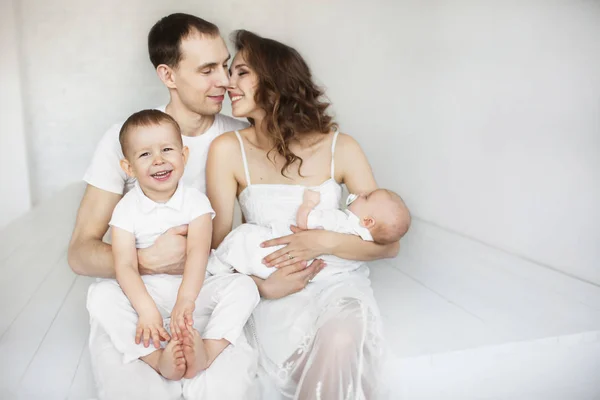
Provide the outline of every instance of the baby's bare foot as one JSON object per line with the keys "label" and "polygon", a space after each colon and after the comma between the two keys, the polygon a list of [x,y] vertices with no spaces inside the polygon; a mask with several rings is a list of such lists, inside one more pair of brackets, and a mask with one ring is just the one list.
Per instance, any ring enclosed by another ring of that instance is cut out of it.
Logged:
{"label": "baby's bare foot", "polygon": [[196,329],[191,329],[191,331],[184,331],[183,336],[183,352],[187,368],[184,377],[189,379],[195,377],[200,372],[206,369],[207,365],[207,355],[204,343],[199,333]]}
{"label": "baby's bare foot", "polygon": [[183,347],[181,341],[171,340],[164,349],[159,360],[158,369],[161,375],[167,379],[172,380],[180,380],[184,375],[186,371],[186,362],[183,351]]}

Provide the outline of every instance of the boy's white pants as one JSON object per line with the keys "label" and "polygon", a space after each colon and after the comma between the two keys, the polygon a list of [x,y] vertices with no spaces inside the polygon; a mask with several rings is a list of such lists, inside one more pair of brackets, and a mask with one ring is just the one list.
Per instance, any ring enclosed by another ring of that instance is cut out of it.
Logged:
{"label": "boy's white pants", "polygon": [[[177,400],[183,391],[185,399],[247,398],[254,390],[256,370],[256,355],[247,342],[243,334],[243,327],[259,300],[258,290],[250,277],[239,274],[207,277],[197,299],[194,314],[194,326],[203,338],[218,339],[224,338],[233,343],[218,356],[209,369],[192,379],[175,382],[165,380],[138,359],[156,350],[151,344],[147,349],[142,344],[136,345],[134,340],[138,317],[130,302],[115,280],[103,280],[91,285],[88,291],[87,305],[91,320],[90,351],[101,398],[120,399],[150,398],[163,399],[173,398]],[[142,277],[148,291],[166,321],[167,330],[170,313],[175,304],[182,277],[156,275]],[[149,380],[140,378],[155,375]]]}

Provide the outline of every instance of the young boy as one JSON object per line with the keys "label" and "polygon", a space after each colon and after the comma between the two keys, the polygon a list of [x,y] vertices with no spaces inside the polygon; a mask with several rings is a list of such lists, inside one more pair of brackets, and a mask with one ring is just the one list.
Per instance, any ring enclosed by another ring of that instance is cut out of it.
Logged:
{"label": "young boy", "polygon": [[[386,189],[378,189],[370,193],[359,195],[352,194],[347,198],[347,211],[336,209],[314,210],[320,201],[320,192],[305,190],[302,205],[298,208],[296,224],[300,229],[323,229],[360,236],[363,240],[374,241],[381,244],[393,243],[401,239],[409,229],[411,219],[409,211],[399,195]],[[214,275],[236,271],[265,279],[276,269],[263,265],[262,259],[278,248],[260,248],[260,242],[290,234],[289,223],[284,223],[263,227],[251,224],[243,224],[230,233],[213,253],[216,260],[211,259],[208,265],[208,271]],[[326,255],[322,257],[328,266],[314,278],[319,280],[336,273],[352,271],[362,265],[361,261],[344,260],[334,256]]]}
{"label": "young boy", "polygon": [[[109,312],[96,303],[89,310],[92,317],[97,319],[107,332],[117,349],[124,354],[124,363],[140,358],[167,379],[191,378],[208,367],[229,344],[233,344],[242,333],[243,327],[259,300],[257,288],[251,280],[239,280],[235,295],[223,296],[213,282],[210,290],[203,290],[210,247],[214,212],[207,197],[195,188],[186,187],[181,181],[189,151],[183,145],[179,126],[172,117],[158,110],[144,110],[130,116],[122,126],[119,138],[125,158],[121,162],[121,166],[128,175],[137,179],[135,188],[126,194],[116,206],[109,224],[112,228],[112,247],[118,286],[112,281],[101,281],[93,290],[109,290],[113,296],[121,296],[119,285],[126,296],[123,300],[118,315]],[[188,224],[187,253],[183,277],[167,275],[139,276],[136,249],[150,247],[160,235],[171,227]],[[163,318],[170,317],[170,336],[163,326]],[[169,342],[161,349],[161,341]]]}

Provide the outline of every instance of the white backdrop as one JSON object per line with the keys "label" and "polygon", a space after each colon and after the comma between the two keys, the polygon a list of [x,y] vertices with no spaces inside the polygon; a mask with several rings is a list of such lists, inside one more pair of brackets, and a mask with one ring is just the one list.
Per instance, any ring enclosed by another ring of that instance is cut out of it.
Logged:
{"label": "white backdrop", "polygon": [[327,1],[229,0],[168,2],[155,0],[104,1],[76,0],[21,0],[17,20],[20,27],[25,116],[34,202],[38,202],[73,181],[80,180],[97,142],[107,127],[138,109],[166,102],[166,96],[147,58],[146,35],[153,23],[165,14],[182,11],[193,13],[219,24],[225,36],[235,28],[246,28],[293,45],[307,58],[318,80],[326,86],[342,129],[356,137],[366,150],[380,184],[402,193],[415,216],[590,281],[600,284],[600,45],[600,2],[588,0]]}
{"label": "white backdrop", "polygon": [[0,0],[0,128],[0,148],[2,152],[0,159],[0,230],[15,218],[25,213],[31,207],[31,199],[30,176],[24,119],[19,38],[19,30],[17,26],[17,11],[12,0]]}

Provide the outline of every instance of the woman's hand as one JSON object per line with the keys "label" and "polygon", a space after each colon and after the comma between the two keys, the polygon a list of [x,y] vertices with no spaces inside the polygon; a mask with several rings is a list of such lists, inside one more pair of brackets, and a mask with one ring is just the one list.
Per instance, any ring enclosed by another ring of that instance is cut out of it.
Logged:
{"label": "woman's hand", "polygon": [[263,263],[267,266],[281,268],[288,266],[300,264],[303,266],[309,261],[324,254],[330,254],[331,245],[335,239],[336,233],[323,230],[302,230],[295,226],[291,226],[293,234],[270,240],[262,243],[260,247],[269,247],[282,245],[285,246],[264,258]]}
{"label": "woman's hand", "polygon": [[305,268],[304,263],[298,263],[280,268],[274,272],[266,279],[260,283],[259,288],[262,297],[268,299],[278,299],[299,291],[303,289],[326,265],[322,260],[316,260],[309,266]]}

